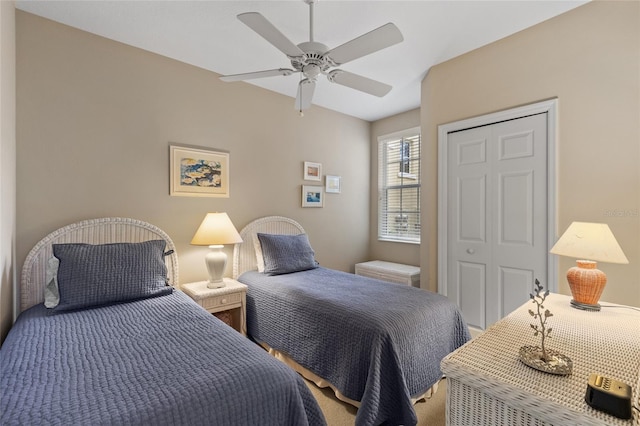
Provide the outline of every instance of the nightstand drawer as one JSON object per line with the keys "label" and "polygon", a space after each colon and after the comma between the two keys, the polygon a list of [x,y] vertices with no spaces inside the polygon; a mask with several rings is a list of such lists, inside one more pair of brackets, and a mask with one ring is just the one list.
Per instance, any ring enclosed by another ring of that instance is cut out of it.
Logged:
{"label": "nightstand drawer", "polygon": [[199,302],[206,310],[214,309],[231,305],[241,304],[242,300],[242,293],[233,293],[232,294],[224,295],[213,297],[206,298],[199,301]]}

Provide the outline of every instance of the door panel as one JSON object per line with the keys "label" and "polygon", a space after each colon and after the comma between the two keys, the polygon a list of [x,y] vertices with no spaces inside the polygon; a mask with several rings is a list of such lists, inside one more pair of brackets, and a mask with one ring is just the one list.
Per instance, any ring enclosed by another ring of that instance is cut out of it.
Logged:
{"label": "door panel", "polygon": [[458,166],[485,163],[486,157],[486,139],[479,139],[458,144],[457,154],[458,158]]}
{"label": "door panel", "polygon": [[485,319],[485,306],[476,302],[483,298],[485,290],[486,265],[467,262],[458,262],[458,271],[457,276],[459,280],[458,287],[460,290],[460,298],[459,305],[464,313],[465,319],[469,326],[479,328],[484,327]]}
{"label": "door panel", "polygon": [[460,210],[458,230],[458,242],[473,242],[484,243],[486,239],[486,230],[485,232],[486,218],[484,213],[486,210],[486,175],[479,176],[463,177],[458,180],[458,189]]}
{"label": "door panel", "polygon": [[499,160],[508,160],[518,158],[533,156],[533,131],[527,131],[523,132],[500,136],[499,139],[500,153]]}
{"label": "door panel", "polygon": [[501,174],[499,177],[499,220],[500,226],[499,231],[499,240],[501,244],[524,245],[531,246],[533,243],[533,218],[532,214],[533,198],[533,171],[524,171],[522,172]]}
{"label": "door panel", "polygon": [[502,300],[501,311],[505,314],[512,312],[528,299],[532,289],[531,284],[534,279],[534,274],[532,270],[499,267],[500,272],[499,276]]}
{"label": "door panel", "polygon": [[547,115],[545,113],[447,134],[447,209],[448,213],[447,238],[447,294],[457,301],[465,318],[470,326],[484,329],[526,301],[536,277],[546,277],[547,256]]}
{"label": "door panel", "polygon": [[489,255],[487,238],[490,233],[491,222],[487,218],[487,201],[490,197],[491,188],[487,181],[488,163],[487,155],[490,132],[483,128],[478,128],[462,133],[455,133],[450,135],[448,166],[453,172],[449,181],[448,204],[456,207],[450,210],[450,225],[447,230],[448,240],[448,273],[451,290],[448,295],[457,302],[468,324],[481,329],[485,328],[485,306],[477,302],[484,299],[484,295],[487,291],[487,270]]}

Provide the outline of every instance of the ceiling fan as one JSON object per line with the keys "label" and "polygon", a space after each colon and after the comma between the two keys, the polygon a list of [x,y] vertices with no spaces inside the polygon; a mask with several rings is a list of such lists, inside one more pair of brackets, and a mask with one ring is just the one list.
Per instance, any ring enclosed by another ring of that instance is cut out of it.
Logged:
{"label": "ceiling fan", "polygon": [[310,31],[309,41],[295,45],[261,14],[256,12],[240,13],[237,18],[286,55],[294,69],[284,68],[231,75],[220,76],[221,81],[229,82],[276,76],[288,76],[294,73],[302,73],[303,78],[299,81],[295,105],[295,109],[301,111],[310,107],[315,89],[317,79],[320,74],[326,75],[329,81],[379,97],[385,96],[392,88],[390,85],[339,69],[330,69],[404,41],[403,36],[397,27],[392,23],[388,23],[330,50],[327,46],[314,40],[313,32],[314,4],[319,0],[303,0],[310,8]]}

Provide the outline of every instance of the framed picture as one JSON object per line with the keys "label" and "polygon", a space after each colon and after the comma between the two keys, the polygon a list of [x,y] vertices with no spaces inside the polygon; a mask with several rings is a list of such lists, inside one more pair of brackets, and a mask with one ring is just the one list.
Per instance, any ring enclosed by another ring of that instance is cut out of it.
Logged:
{"label": "framed picture", "polygon": [[207,197],[229,197],[229,153],[203,148],[170,145],[170,196]]}
{"label": "framed picture", "polygon": [[304,161],[304,180],[317,181],[322,181],[322,165],[319,163],[310,162]]}
{"label": "framed picture", "polygon": [[302,207],[323,207],[323,190],[322,186],[314,186],[302,185]]}
{"label": "framed picture", "polygon": [[325,178],[325,192],[328,193],[340,193],[341,191],[341,177],[339,176],[335,176],[327,175]]}

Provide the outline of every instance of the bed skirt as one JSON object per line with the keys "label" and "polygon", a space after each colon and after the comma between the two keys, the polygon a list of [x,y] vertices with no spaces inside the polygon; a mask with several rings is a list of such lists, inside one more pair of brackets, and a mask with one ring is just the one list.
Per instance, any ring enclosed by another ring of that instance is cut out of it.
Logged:
{"label": "bed skirt", "polygon": [[[360,408],[360,402],[349,398],[344,395],[332,384],[299,364],[285,353],[270,347],[268,344],[262,342],[258,342],[268,353],[293,369],[306,379],[312,382],[317,386],[321,388],[330,387],[334,392],[336,398],[357,408]],[[437,392],[439,385],[439,381],[422,394],[414,398],[411,398],[411,403],[415,405],[419,401],[429,399]]]}

